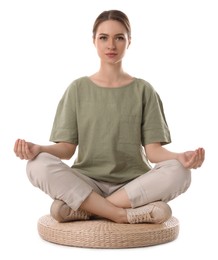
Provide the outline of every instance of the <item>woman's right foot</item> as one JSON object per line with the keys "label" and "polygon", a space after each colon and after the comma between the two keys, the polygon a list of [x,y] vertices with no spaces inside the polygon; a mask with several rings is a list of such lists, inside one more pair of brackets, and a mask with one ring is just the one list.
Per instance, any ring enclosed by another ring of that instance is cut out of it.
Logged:
{"label": "woman's right foot", "polygon": [[60,200],[54,200],[51,206],[50,211],[51,216],[57,221],[60,222],[67,222],[79,220],[86,220],[90,219],[91,215],[91,214],[83,210],[78,209],[78,210],[75,211],[70,208],[66,203]]}

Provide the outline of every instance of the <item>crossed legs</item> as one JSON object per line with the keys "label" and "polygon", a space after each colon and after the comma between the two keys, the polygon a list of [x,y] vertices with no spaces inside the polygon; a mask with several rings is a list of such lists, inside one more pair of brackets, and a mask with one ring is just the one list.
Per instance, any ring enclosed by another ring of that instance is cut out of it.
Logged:
{"label": "crossed legs", "polygon": [[[29,178],[33,185],[39,188],[55,200],[60,200],[64,202],[64,207],[68,209],[68,216],[79,210],[111,220],[118,223],[133,223],[142,222],[146,220],[159,222],[168,218],[171,214],[171,210],[165,202],[155,204],[156,201],[168,201],[184,192],[190,186],[190,172],[182,167],[177,161],[165,162],[149,172],[130,182],[107,196],[103,195],[101,190],[95,182],[86,176],[78,176],[78,173],[62,162],[59,158],[46,153],[41,153],[33,160],[28,162],[27,167],[27,173]],[[159,219],[153,220],[155,212],[162,216]],[[173,171],[175,178],[172,178]],[[166,215],[163,217],[165,209]],[[137,219],[134,221],[135,215]],[[140,216],[145,214],[145,217]]]}

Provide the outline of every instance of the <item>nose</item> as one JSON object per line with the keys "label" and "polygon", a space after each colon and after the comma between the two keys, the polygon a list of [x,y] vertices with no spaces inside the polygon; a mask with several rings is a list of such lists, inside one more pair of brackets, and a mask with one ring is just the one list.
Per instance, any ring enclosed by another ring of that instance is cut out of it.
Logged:
{"label": "nose", "polygon": [[115,49],[115,40],[113,38],[109,38],[108,41],[108,49]]}

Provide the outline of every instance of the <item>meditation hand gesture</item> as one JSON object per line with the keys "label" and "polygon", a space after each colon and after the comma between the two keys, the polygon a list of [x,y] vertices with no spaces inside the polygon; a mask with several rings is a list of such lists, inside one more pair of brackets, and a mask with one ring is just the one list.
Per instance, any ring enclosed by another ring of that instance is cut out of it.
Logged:
{"label": "meditation hand gesture", "polygon": [[182,153],[178,156],[178,159],[182,164],[185,168],[194,169],[201,167],[202,163],[204,162],[205,154],[205,150],[203,148],[199,148],[194,151],[189,151]]}
{"label": "meditation hand gesture", "polygon": [[28,160],[30,160],[34,158],[39,154],[40,150],[40,146],[30,142],[26,142],[25,140],[17,139],[14,146],[14,151],[17,157],[18,157],[23,160],[23,159]]}

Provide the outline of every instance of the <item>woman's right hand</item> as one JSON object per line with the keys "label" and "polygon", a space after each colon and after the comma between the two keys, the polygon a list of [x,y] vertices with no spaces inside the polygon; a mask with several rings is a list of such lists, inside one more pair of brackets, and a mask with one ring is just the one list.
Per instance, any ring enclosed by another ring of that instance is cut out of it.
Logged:
{"label": "woman's right hand", "polygon": [[24,141],[26,140],[21,139],[17,139],[14,146],[14,151],[17,157],[18,157],[22,160],[30,160],[36,157],[40,152],[40,146],[36,144],[29,142]]}

